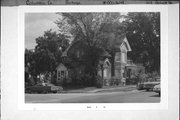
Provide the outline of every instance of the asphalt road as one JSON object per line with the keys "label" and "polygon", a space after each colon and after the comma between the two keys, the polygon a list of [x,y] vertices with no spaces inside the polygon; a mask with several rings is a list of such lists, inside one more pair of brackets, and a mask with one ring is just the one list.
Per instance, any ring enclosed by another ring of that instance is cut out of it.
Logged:
{"label": "asphalt road", "polygon": [[160,98],[158,94],[154,92],[150,91],[151,92],[133,90],[135,91],[121,92],[112,92],[94,93],[75,93],[57,94],[26,94],[25,97],[25,103],[156,103],[160,102]]}

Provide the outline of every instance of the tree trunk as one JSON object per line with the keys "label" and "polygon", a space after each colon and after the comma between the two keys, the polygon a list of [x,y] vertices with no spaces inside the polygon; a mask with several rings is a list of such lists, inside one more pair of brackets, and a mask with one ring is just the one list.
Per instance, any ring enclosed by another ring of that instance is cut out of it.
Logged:
{"label": "tree trunk", "polygon": [[111,54],[111,75],[112,77],[115,76],[115,69],[114,64],[115,56],[115,52]]}

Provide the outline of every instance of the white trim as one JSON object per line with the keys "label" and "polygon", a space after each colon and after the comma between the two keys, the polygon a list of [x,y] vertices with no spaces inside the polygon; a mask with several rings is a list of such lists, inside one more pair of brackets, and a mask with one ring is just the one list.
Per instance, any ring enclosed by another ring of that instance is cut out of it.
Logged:
{"label": "white trim", "polygon": [[127,37],[124,37],[123,41],[120,46],[120,51],[123,46],[125,42],[127,46],[127,51],[132,51],[132,50],[127,39]]}

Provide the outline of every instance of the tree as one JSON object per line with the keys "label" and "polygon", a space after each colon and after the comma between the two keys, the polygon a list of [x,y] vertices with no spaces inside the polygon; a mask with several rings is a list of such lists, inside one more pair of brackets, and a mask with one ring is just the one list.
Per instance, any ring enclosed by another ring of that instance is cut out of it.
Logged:
{"label": "tree", "polygon": [[[61,55],[61,54],[69,45],[69,41],[68,36],[67,36],[60,34],[55,33],[57,32],[52,32],[52,30],[49,30],[44,32],[44,35],[37,38],[36,37],[36,42],[37,44],[35,48],[34,52],[30,52],[29,50],[25,50],[25,65],[28,66],[29,70],[29,73],[35,77],[36,79],[37,75],[38,75],[42,73],[52,73],[60,62],[62,62]],[[29,62],[29,67],[28,65]]]}
{"label": "tree", "polygon": [[30,70],[31,68],[30,63],[31,65],[32,61],[33,57],[32,59],[33,52],[27,49],[25,49],[25,82],[30,83],[29,76],[29,74],[31,74]]}
{"label": "tree", "polygon": [[128,13],[126,20],[126,21],[123,22],[127,25],[126,30],[127,37],[129,42],[132,49],[132,52],[129,53],[129,57],[135,62],[139,63],[143,63],[147,71],[147,72],[158,71],[159,73],[160,69],[160,13],[152,12],[154,13],[148,12],[150,13]]}
{"label": "tree", "polygon": [[[108,39],[109,41],[111,37],[108,37],[109,35],[111,36],[111,34],[105,34],[108,32],[106,31],[111,29],[110,28],[114,31],[115,31],[113,27],[116,27],[113,25],[118,25],[119,20],[120,16],[121,18],[120,13],[57,13],[61,15],[61,17],[60,19],[56,21],[56,23],[62,33],[67,34],[71,34],[72,37],[73,35],[74,41],[80,41],[84,42],[87,46],[86,61],[87,59],[86,69],[87,67],[87,73],[93,76],[92,83],[93,84],[96,82],[94,81],[93,81],[97,72],[97,68],[99,61],[99,60],[101,53],[101,49],[109,49],[110,51],[110,48],[108,48]],[[112,27],[107,26],[109,25],[112,25]],[[105,35],[107,36],[106,38]]]}

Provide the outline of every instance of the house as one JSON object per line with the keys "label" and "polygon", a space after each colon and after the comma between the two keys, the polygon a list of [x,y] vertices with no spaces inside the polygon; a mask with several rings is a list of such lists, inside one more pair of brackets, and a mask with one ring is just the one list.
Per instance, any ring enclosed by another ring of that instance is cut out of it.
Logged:
{"label": "house", "polygon": [[[120,35],[122,36],[118,36],[113,42],[115,43],[114,48],[115,46],[115,54],[114,63],[113,65],[110,61],[111,56],[112,57],[109,53],[102,48],[100,51],[101,51],[101,57],[99,61],[98,70],[97,75],[99,75],[105,80],[106,80],[107,85],[109,85],[108,81],[113,75],[111,74],[112,72],[112,70],[114,71],[114,74],[115,77],[120,79],[121,80],[120,83],[127,77],[127,70],[126,70],[128,63],[127,57],[127,53],[130,51],[132,51],[127,39],[125,35]],[[63,59],[63,65],[61,62],[58,66],[56,70],[57,70],[57,83],[59,83],[65,78],[69,77],[74,78],[74,79],[79,77],[79,79],[80,80],[72,80],[72,82],[78,82],[78,81],[82,82],[80,79],[83,79],[84,81],[83,77],[81,78],[80,77],[84,74],[86,70],[85,65],[87,60],[83,56],[87,55],[86,49],[87,45],[81,41],[76,40],[78,41],[73,41],[68,48],[64,51],[62,55]],[[112,67],[113,66],[114,69],[113,70]]]}
{"label": "house", "polygon": [[62,85],[63,79],[68,77],[68,70],[66,66],[63,66],[65,65],[61,63],[57,66],[56,70],[57,72],[56,76],[57,74],[56,84],[58,85]]}

